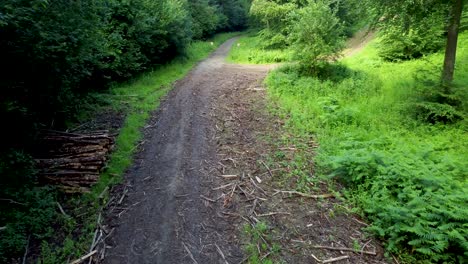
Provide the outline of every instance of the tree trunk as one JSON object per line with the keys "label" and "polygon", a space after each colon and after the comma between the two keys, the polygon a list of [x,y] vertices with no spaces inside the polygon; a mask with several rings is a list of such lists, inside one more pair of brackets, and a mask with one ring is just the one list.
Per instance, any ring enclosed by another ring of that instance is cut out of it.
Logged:
{"label": "tree trunk", "polygon": [[442,77],[442,84],[449,84],[453,81],[454,71],[456,59],[456,54],[458,38],[459,29],[461,17],[463,6],[463,0],[453,0],[453,4],[451,12],[450,23],[448,28],[447,43],[446,47],[444,63]]}

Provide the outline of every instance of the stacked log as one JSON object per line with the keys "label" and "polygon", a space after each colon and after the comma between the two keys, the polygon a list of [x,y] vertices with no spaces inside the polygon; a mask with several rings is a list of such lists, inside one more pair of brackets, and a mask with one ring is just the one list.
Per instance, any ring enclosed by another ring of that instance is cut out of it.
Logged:
{"label": "stacked log", "polygon": [[38,170],[39,180],[46,184],[59,186],[64,191],[68,193],[88,192],[91,186],[99,180],[99,175],[105,166],[108,159],[108,156],[114,145],[114,138],[110,135],[108,131],[97,131],[90,133],[82,134],[61,132],[57,131],[46,131],[40,137],[40,142],[41,153],[40,157],[36,159],[36,166]]}

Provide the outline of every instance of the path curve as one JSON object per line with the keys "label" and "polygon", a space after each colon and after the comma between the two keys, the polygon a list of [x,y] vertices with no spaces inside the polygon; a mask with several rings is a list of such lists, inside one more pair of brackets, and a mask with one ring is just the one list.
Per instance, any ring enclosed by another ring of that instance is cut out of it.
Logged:
{"label": "path curve", "polygon": [[112,247],[106,250],[106,256],[103,262],[108,264],[125,263],[227,263],[239,263],[244,257],[238,241],[238,233],[228,220],[220,216],[220,209],[210,205],[209,201],[201,196],[207,197],[221,182],[212,173],[213,168],[218,162],[216,151],[216,126],[214,118],[216,111],[216,101],[227,91],[234,89],[249,89],[264,79],[271,66],[237,65],[225,63],[225,58],[236,39],[231,39],[222,45],[207,59],[200,63],[183,79],[178,81],[163,103],[150,124],[152,128],[147,132],[146,141],[133,166],[126,175],[127,196],[123,203],[108,210],[107,219],[110,226],[115,228],[112,234],[106,241]]}

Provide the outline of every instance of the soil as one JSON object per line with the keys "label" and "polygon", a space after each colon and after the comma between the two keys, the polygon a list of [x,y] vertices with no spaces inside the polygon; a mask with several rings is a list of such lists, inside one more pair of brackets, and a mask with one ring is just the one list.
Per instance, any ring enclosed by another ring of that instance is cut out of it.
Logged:
{"label": "soil", "polygon": [[[112,230],[106,235],[99,255],[104,256],[103,263],[246,263],[252,255],[282,263],[319,263],[316,259],[327,260],[337,257],[346,258],[333,263],[384,263],[382,248],[376,240],[366,235],[362,228],[367,225],[355,216],[338,200],[332,197],[316,199],[278,191],[292,191],[298,178],[284,176],[291,174],[291,168],[286,164],[303,150],[312,158],[316,143],[311,140],[292,140],[283,127],[285,122],[271,114],[262,82],[267,74],[274,66],[235,65],[226,63],[224,59],[235,40],[231,39],[189,73],[183,80],[177,82],[147,126],[145,139],[132,167],[125,176],[125,183],[113,189],[113,195],[105,213],[105,230]],[[247,226],[256,227],[259,222],[267,224],[268,230],[264,230],[255,238],[245,230]],[[329,194],[327,184],[316,181],[311,195]],[[371,252],[375,255],[332,249],[315,248],[317,246],[340,247]],[[305,169],[314,177],[312,159]],[[280,157],[272,158],[279,151],[284,154]],[[254,252],[244,250],[253,245]]]}

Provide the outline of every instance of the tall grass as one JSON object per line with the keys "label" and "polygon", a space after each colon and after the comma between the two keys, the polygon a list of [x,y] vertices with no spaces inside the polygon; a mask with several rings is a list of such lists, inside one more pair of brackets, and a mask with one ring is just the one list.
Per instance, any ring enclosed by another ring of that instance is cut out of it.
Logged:
{"label": "tall grass", "polygon": [[[278,114],[287,117],[287,127],[298,136],[313,135],[320,144],[316,159],[317,175],[312,176],[338,179],[347,186],[346,197],[359,208],[372,224],[369,230],[386,241],[388,252],[405,253],[403,261],[432,263],[440,261],[459,262],[468,257],[468,127],[465,120],[453,124],[430,124],[417,119],[414,105],[421,99],[421,94],[430,92],[422,80],[438,78],[443,59],[442,52],[421,59],[398,63],[383,62],[377,55],[376,40],[360,52],[334,65],[323,78],[306,77],[300,74],[297,66],[286,66],[270,74],[266,80],[271,99],[279,103]],[[466,119],[468,87],[468,32],[460,35],[455,82],[455,86],[464,104],[461,108]]]}

